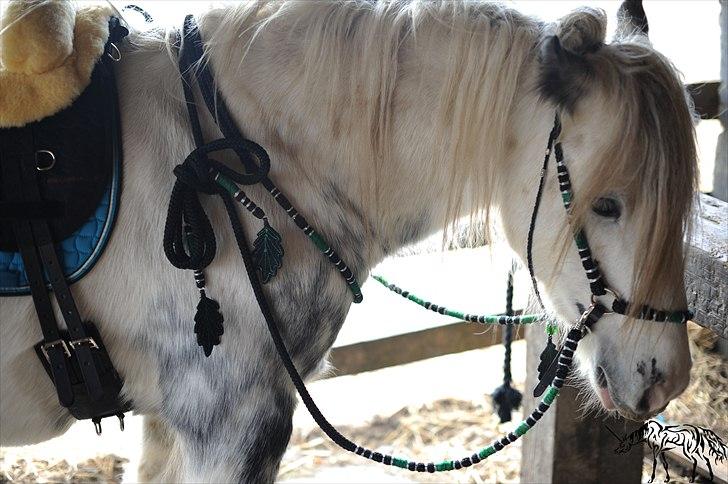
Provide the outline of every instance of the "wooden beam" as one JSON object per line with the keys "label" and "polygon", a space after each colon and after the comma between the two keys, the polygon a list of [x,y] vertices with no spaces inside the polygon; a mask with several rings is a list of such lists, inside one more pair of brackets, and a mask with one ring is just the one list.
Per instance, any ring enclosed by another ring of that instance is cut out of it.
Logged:
{"label": "wooden beam", "polygon": [[695,110],[701,119],[718,119],[720,112],[719,90],[720,82],[716,81],[711,82],[705,82],[689,84],[686,87],[694,102]]}
{"label": "wooden beam", "polygon": [[701,206],[698,223],[689,246],[686,273],[688,305],[695,313],[694,322],[710,329],[723,338],[728,339],[728,203],[706,195],[700,195]]}
{"label": "wooden beam", "polygon": [[[502,343],[502,328],[497,325],[484,334],[476,334],[483,331],[483,326],[473,323],[459,322],[447,325],[410,333],[333,348],[331,355],[331,362],[335,372],[328,377],[340,376],[375,370],[444,355],[462,352]],[[513,339],[520,339],[517,334]]]}
{"label": "wooden beam", "polygon": [[[643,445],[633,446],[627,454],[616,454],[614,451],[619,443],[607,430],[606,424],[619,435],[628,435],[642,424],[618,418],[582,417],[576,389],[568,385],[563,387],[558,398],[532,431],[523,437],[521,468],[521,483],[621,483],[628,484],[641,482],[643,455]],[[528,371],[524,395],[524,412],[530,412],[537,404],[537,400],[531,396],[537,381],[536,369],[539,363],[539,355],[545,343],[545,336],[542,327],[531,327],[526,329]]]}

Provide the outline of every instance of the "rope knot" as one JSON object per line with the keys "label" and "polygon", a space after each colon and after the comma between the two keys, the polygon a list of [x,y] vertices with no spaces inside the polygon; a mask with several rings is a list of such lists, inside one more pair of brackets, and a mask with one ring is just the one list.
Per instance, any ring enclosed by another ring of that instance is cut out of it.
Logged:
{"label": "rope knot", "polygon": [[178,165],[174,168],[173,172],[179,181],[194,191],[204,193],[208,195],[213,195],[218,193],[219,189],[212,176],[213,171],[211,161],[205,154],[198,153],[196,149],[187,157],[183,163]]}

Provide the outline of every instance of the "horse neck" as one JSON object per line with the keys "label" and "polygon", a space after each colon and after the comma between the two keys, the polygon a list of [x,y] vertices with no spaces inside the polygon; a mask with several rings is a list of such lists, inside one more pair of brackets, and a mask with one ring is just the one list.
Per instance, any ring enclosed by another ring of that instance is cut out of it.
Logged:
{"label": "horse neck", "polygon": [[[386,57],[394,47],[386,41],[363,50],[381,52],[384,58],[360,60],[381,75],[375,79],[366,79],[367,72],[341,68],[342,59],[322,58],[322,65],[309,69],[305,65],[311,53],[305,51],[304,43],[290,34],[299,18],[282,16],[273,27],[260,30],[254,43],[234,30],[221,28],[222,15],[215,13],[201,19],[203,36],[215,39],[209,56],[218,84],[243,132],[269,150],[273,162],[272,177],[316,227],[328,235],[344,223],[347,227],[344,245],[355,244],[369,268],[386,255],[438,231],[458,217],[501,203],[495,187],[519,174],[521,159],[535,175],[539,172],[533,162],[544,147],[534,132],[548,134],[553,112],[538,101],[534,87],[536,71],[532,28],[514,43],[509,29],[490,35],[480,53],[468,52],[468,56],[489,59],[478,64],[479,73],[456,71],[464,65],[452,61],[453,49],[473,46],[452,46],[443,30],[425,24],[417,32],[417,48],[410,36],[395,49],[393,65],[388,66]],[[357,84],[355,92],[365,91],[361,98],[350,100],[342,86]],[[510,181],[508,190],[526,190]],[[516,59],[513,66],[503,68],[509,58]],[[529,177],[517,179],[517,184],[528,183]],[[340,76],[338,82],[326,78]]]}

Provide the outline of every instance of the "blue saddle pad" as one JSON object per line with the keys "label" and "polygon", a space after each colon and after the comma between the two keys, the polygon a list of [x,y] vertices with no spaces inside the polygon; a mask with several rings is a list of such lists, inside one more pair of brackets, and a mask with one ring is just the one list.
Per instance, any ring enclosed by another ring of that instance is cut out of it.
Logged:
{"label": "blue saddle pad", "polygon": [[[63,268],[64,273],[69,284],[76,282],[89,272],[102,253],[111,234],[119,202],[121,183],[121,159],[114,160],[111,179],[95,211],[82,226],[56,246],[56,251]],[[23,262],[19,252],[0,251],[0,296],[17,296],[31,294],[24,268]]]}

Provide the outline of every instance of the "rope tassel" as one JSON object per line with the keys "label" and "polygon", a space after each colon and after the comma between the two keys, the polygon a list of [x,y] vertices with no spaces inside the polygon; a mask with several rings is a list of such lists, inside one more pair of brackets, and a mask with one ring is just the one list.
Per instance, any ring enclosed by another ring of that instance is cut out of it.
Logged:
{"label": "rope tassel", "polygon": [[[516,389],[511,386],[512,379],[511,370],[511,347],[513,336],[513,325],[507,324],[504,328],[504,332],[503,343],[505,352],[504,357],[504,364],[503,368],[504,374],[502,385],[496,388],[492,395],[494,404],[501,423],[512,421],[512,412],[520,407],[522,400],[522,394]],[[506,316],[513,316],[513,276],[514,266],[509,272],[507,281],[506,302]]]}

